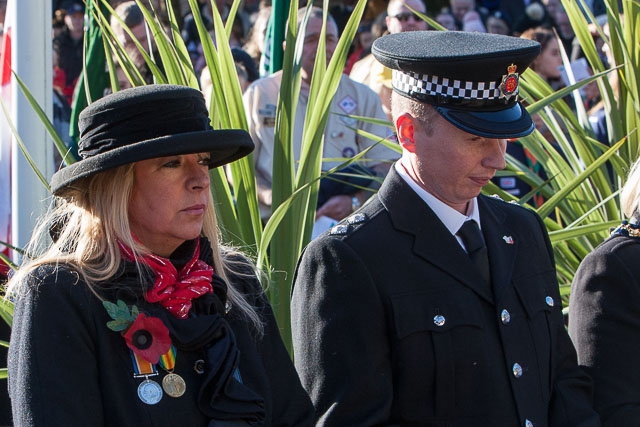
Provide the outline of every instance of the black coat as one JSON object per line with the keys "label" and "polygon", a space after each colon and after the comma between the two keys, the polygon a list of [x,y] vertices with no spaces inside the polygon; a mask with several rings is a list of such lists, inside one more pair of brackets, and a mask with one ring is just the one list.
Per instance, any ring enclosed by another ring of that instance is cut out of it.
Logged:
{"label": "black coat", "polygon": [[[137,389],[142,379],[134,378],[131,357],[123,337],[106,326],[111,319],[99,299],[67,269],[48,266],[37,270],[30,277],[30,292],[16,304],[9,356],[9,388],[12,401],[15,426],[111,426],[115,427],[176,426],[208,426],[210,419],[220,415],[214,426],[310,426],[313,408],[301,385],[289,356],[283,344],[270,306],[256,278],[230,278],[246,294],[265,322],[264,336],[258,337],[233,307],[226,316],[212,310],[211,302],[219,301],[210,294],[194,301],[193,315],[184,320],[176,319],[158,304],[149,304],[136,293],[136,268],[125,268],[125,273],[106,287],[104,293],[107,299],[128,301],[134,298],[140,311],[161,318],[170,330],[172,341],[177,348],[175,373],[183,377],[186,383],[186,394],[176,399],[165,394],[156,405],[145,404],[138,398]],[[238,422],[222,423],[223,411],[233,413],[242,406],[262,409],[263,418],[252,423]],[[242,383],[231,379],[224,381],[225,390],[215,390],[217,375],[234,362],[228,355],[238,356],[228,350],[233,347],[233,340],[239,350],[238,368]],[[253,400],[242,403],[222,399],[229,395],[242,395]],[[197,360],[205,360],[204,373],[196,373]],[[160,383],[165,373],[159,367],[160,375],[151,379]]]}
{"label": "black coat", "polygon": [[640,352],[640,238],[615,235],[606,240],[583,260],[575,275],[571,293],[569,321],[569,332],[576,346],[579,362],[594,379],[594,404],[601,417],[603,426],[628,427],[640,425],[640,371],[636,366]]}
{"label": "black coat", "polygon": [[392,168],[376,197],[364,207],[328,233],[311,242],[299,260],[292,297],[292,321],[295,361],[302,382],[314,402],[320,426],[368,426],[381,425],[469,427],[509,427],[530,425],[541,427],[599,426],[598,419],[590,404],[590,380],[577,366],[575,352],[564,326],[551,246],[540,218],[524,208],[481,195],[478,201],[497,299],[488,286],[479,284],[478,273],[461,246],[431,210]]}

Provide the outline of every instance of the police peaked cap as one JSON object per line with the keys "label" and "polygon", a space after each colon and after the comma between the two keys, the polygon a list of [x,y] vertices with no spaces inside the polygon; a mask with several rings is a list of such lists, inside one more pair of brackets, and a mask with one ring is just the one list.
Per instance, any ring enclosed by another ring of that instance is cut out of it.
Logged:
{"label": "police peaked cap", "polygon": [[452,31],[415,31],[387,35],[375,40],[372,46],[372,53],[379,62],[393,70],[392,84],[394,91],[404,96],[433,105],[444,118],[457,127],[472,134],[492,138],[515,138],[530,134],[534,129],[533,121],[524,107],[518,100],[519,77],[537,56],[540,51],[540,44],[531,40],[508,36],[484,33]]}

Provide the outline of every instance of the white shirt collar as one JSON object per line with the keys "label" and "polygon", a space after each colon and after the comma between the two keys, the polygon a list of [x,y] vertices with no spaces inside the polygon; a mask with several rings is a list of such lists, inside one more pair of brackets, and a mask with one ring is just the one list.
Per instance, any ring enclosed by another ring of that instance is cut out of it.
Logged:
{"label": "white shirt collar", "polygon": [[409,176],[400,162],[396,162],[394,166],[400,176],[432,210],[454,237],[466,220],[472,219],[476,221],[481,229],[481,225],[477,198],[473,198],[471,202],[468,206],[467,214],[464,215],[435,197],[419,185]]}

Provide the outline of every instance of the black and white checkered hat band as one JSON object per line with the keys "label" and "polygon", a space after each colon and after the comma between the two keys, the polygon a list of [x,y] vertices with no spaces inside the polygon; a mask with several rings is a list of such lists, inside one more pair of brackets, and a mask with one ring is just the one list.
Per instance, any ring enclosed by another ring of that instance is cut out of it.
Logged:
{"label": "black and white checkered hat band", "polygon": [[468,100],[472,102],[488,103],[492,103],[501,99],[501,93],[499,89],[500,82],[478,82],[455,80],[443,77],[420,74],[411,72],[407,73],[397,70],[393,70],[392,77],[392,87],[399,92],[418,99],[425,98],[446,99],[463,101]]}

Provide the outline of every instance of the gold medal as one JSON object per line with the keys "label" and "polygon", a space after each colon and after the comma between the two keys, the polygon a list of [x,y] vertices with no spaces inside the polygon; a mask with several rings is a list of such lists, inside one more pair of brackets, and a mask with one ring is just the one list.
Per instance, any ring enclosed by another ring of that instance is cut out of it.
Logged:
{"label": "gold medal", "polygon": [[162,383],[162,387],[166,393],[168,395],[175,398],[182,396],[186,390],[186,383],[182,377],[174,373],[171,372],[164,376]]}

